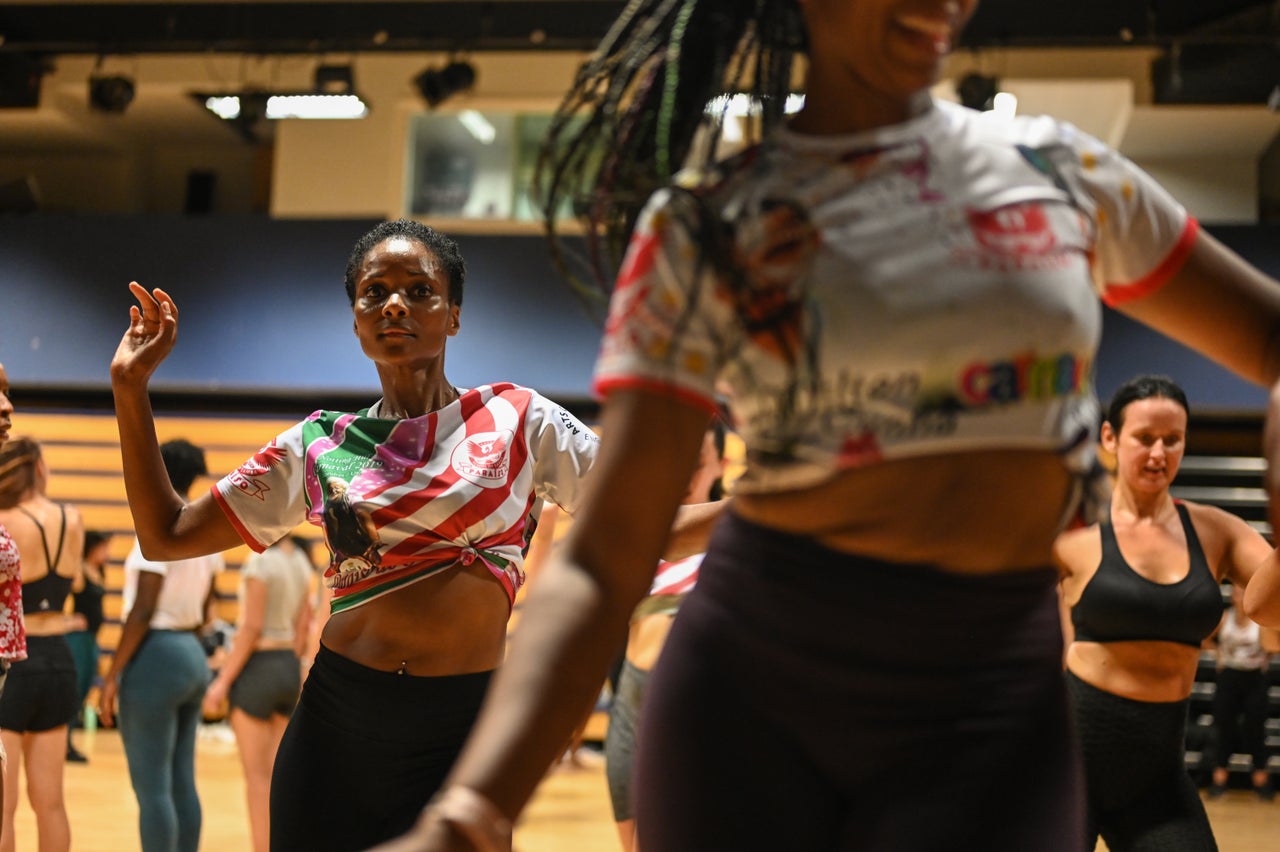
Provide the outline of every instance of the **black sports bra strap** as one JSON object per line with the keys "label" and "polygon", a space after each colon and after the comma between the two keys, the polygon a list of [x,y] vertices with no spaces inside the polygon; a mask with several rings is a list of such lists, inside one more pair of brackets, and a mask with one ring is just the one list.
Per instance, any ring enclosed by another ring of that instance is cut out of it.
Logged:
{"label": "black sports bra strap", "polygon": [[39,531],[46,561],[47,568],[50,573],[56,573],[56,566],[61,557],[65,542],[66,524],[66,506],[58,503],[61,517],[61,521],[57,551],[55,555],[51,558],[45,528],[35,514],[20,506],[15,507],[33,522]]}
{"label": "black sports bra strap", "polygon": [[[60,561],[61,555],[64,549],[66,533],[66,507],[62,504],[58,504],[60,515],[60,524],[59,537],[57,549],[54,559],[48,563],[48,569],[50,573],[56,573],[56,567]],[[46,557],[48,560],[47,546],[46,544]]]}

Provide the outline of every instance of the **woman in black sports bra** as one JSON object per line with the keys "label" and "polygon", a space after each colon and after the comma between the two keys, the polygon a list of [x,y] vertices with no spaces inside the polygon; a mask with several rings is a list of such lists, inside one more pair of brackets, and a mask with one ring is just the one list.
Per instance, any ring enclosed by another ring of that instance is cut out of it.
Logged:
{"label": "woman in black sports bra", "polygon": [[1217,848],[1199,793],[1184,767],[1185,723],[1201,645],[1217,629],[1224,607],[1220,584],[1224,577],[1243,587],[1272,550],[1263,537],[1240,518],[1218,508],[1174,499],[1169,491],[1184,453],[1189,410],[1183,389],[1165,376],[1140,376],[1124,384],[1114,396],[1101,432],[1102,447],[1116,459],[1113,499],[1098,523],[1062,534],[1055,545],[1067,636],[1066,669],[1084,755],[1089,824],[1085,849],[1092,850],[1100,833],[1111,851],[1203,852]]}
{"label": "woman in black sports bra", "polygon": [[[76,668],[65,633],[84,627],[84,616],[64,614],[64,604],[80,568],[83,539],[83,523],[76,508],[56,503],[44,495],[48,472],[36,440],[15,437],[0,448],[0,523],[9,530],[20,555],[22,582],[21,591],[27,642],[27,659],[12,664],[0,701],[0,737],[9,756],[11,779],[26,761],[26,782],[40,829],[39,848],[54,850],[70,849],[70,828],[62,795],[67,741],[67,725],[77,703]],[[0,848],[13,848],[14,817],[18,802],[18,785],[10,782],[4,789],[4,820],[0,835]]]}

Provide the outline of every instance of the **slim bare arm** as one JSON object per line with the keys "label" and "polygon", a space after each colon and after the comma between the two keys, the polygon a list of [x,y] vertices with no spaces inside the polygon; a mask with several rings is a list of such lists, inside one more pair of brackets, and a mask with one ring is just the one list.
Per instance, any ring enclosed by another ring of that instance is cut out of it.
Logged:
{"label": "slim bare arm", "polygon": [[149,378],[172,350],[177,336],[178,310],[170,295],[159,289],[149,291],[133,281],[129,288],[140,304],[130,308],[130,324],[111,362],[111,376],[127,496],[141,550],[148,559],[167,561],[218,552],[241,544],[240,537],[208,493],[188,504],[171,486],[161,456],[148,389]]}
{"label": "slim bare arm", "polygon": [[[1187,262],[1174,278],[1158,292],[1123,307],[1122,311],[1196,350],[1246,378],[1271,389],[1262,446],[1269,465],[1265,482],[1269,500],[1269,516],[1273,529],[1280,530],[1280,382],[1280,288],[1276,281],[1249,265],[1208,234],[1201,232]],[[1252,573],[1246,590],[1245,610],[1249,617],[1267,626],[1280,626],[1280,562],[1274,554]]]}
{"label": "slim bare arm", "polygon": [[[478,790],[510,818],[523,807],[599,687],[615,650],[622,644],[630,612],[647,591],[698,456],[708,420],[706,411],[663,395],[627,389],[610,394],[602,413],[602,449],[588,479],[586,494],[573,525],[531,589],[519,631],[487,697],[483,710],[448,783]],[[382,848],[392,850],[475,848],[429,810],[413,834]]]}

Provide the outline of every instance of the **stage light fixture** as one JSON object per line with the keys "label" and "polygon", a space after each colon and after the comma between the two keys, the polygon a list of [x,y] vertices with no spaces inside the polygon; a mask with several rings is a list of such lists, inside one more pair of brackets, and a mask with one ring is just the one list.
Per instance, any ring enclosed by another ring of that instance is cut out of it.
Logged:
{"label": "stage light fixture", "polygon": [[434,108],[455,94],[468,90],[474,86],[477,76],[474,66],[468,62],[459,60],[450,62],[442,68],[429,67],[415,77],[413,83],[430,108]]}
{"label": "stage light fixture", "polygon": [[955,87],[957,96],[961,104],[972,109],[983,111],[994,109],[996,95],[999,93],[999,83],[995,77],[974,72],[967,74],[960,79]]}
{"label": "stage light fixture", "polygon": [[44,61],[37,57],[20,53],[0,53],[0,108],[35,108],[39,106],[42,78],[46,71]]}
{"label": "stage light fixture", "polygon": [[90,76],[88,83],[88,101],[91,108],[99,111],[118,114],[123,113],[134,99],[136,91],[135,82],[128,77],[117,75],[95,75]]}

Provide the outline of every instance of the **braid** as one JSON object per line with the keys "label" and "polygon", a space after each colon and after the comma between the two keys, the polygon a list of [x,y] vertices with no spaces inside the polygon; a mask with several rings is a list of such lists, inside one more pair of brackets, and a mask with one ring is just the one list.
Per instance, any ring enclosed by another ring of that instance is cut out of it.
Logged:
{"label": "braid", "polygon": [[36,485],[36,469],[41,457],[40,445],[34,440],[25,436],[9,440],[0,449],[0,509],[9,509],[15,507],[30,495]]}
{"label": "braid", "polygon": [[[782,120],[796,53],[804,48],[804,32],[795,0],[630,0],[591,58],[581,67],[553,118],[540,155],[535,183],[542,202],[553,260],[590,308],[598,309],[604,302],[637,215],[648,197],[686,164],[712,164],[727,105],[708,114],[708,105],[721,95],[743,92],[760,104],[762,122],[751,130],[755,138]],[[583,253],[571,252],[560,239],[557,218],[568,212],[579,218],[585,226],[586,247]],[[708,141],[692,156],[700,129]]]}

